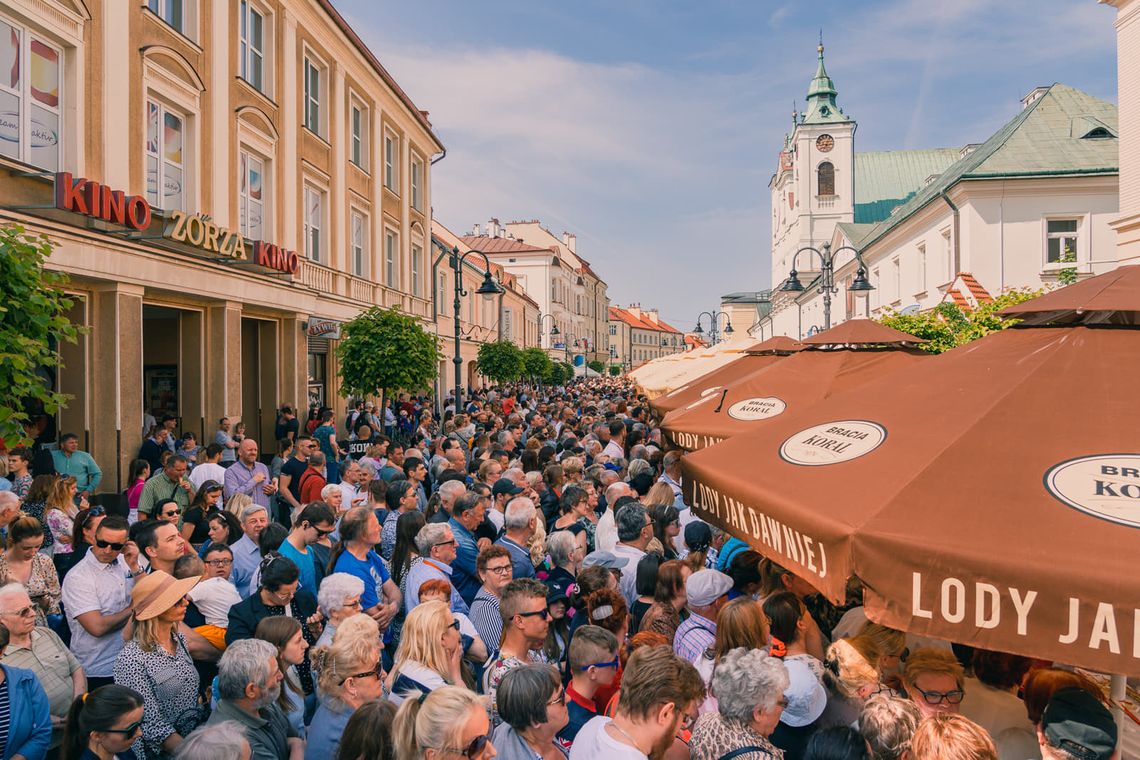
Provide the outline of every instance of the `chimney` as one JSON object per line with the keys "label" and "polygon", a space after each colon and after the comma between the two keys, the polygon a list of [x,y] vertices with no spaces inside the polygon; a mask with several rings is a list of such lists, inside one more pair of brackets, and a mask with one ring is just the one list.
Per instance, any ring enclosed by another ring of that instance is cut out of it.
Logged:
{"label": "chimney", "polygon": [[626,310],[637,318],[641,318],[641,311],[639,303],[631,303],[629,307]]}
{"label": "chimney", "polygon": [[479,224],[477,223],[473,225],[471,235],[477,237],[482,236],[482,232]]}
{"label": "chimney", "polygon": [[562,237],[563,243],[571,252],[576,254],[576,235],[568,232],[564,231]]}
{"label": "chimney", "polygon": [[648,319],[656,325],[659,321],[659,313],[657,309],[646,310],[645,314]]}
{"label": "chimney", "polygon": [[495,218],[491,218],[489,221],[487,226],[488,230],[488,236],[493,237],[500,237],[502,232],[502,228],[499,220]]}

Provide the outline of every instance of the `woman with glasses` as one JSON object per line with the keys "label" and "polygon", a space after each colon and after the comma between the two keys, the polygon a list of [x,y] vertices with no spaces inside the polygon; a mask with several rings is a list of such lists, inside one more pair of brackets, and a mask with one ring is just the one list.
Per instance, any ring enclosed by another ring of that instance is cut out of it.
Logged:
{"label": "woman with glasses", "polygon": [[336,631],[342,621],[346,618],[361,612],[360,598],[364,590],[363,580],[346,573],[334,573],[324,578],[320,585],[317,596],[319,611],[326,620],[323,631],[313,648],[331,644]]}
{"label": "woman with glasses", "polygon": [[131,689],[113,684],[98,688],[75,698],[68,713],[65,725],[61,760],[140,760],[131,748],[141,731],[143,715],[143,697]]}
{"label": "woman with glasses", "polygon": [[206,480],[201,484],[185,514],[181,530],[183,538],[196,547],[202,545],[210,539],[210,521],[212,516],[222,511],[223,486],[214,480]]}
{"label": "woman with glasses", "polygon": [[180,505],[172,499],[164,499],[156,502],[153,514],[153,519],[163,522],[168,522],[178,527],[182,519],[182,510]]}
{"label": "woman with glasses", "polygon": [[694,726],[690,746],[692,760],[714,760],[728,756],[738,760],[781,760],[785,754],[768,739],[776,728],[787,702],[784,692],[789,688],[789,674],[783,662],[759,649],[740,648],[730,650],[720,661],[713,675],[712,690],[717,700],[717,711],[700,715]]}
{"label": "woman with glasses", "polygon": [[902,680],[906,693],[919,708],[924,718],[941,713],[959,713],[961,703],[965,695],[964,686],[964,672],[962,666],[951,652],[943,649],[920,648],[909,654],[904,668]]}
{"label": "woman with glasses", "polygon": [[73,564],[81,560],[88,550],[95,542],[95,533],[106,514],[103,506],[95,506],[78,512],[75,518],[75,547],[73,557]]}
{"label": "woman with glasses", "polygon": [[384,675],[381,662],[381,646],[376,627],[372,626],[373,635],[343,635],[336,637],[330,646],[317,649],[313,654],[313,668],[317,676],[320,700],[309,729],[305,758],[309,760],[328,760],[336,755],[341,737],[353,712],[364,704],[382,698]]}
{"label": "woman with glasses", "polygon": [[486,699],[460,686],[443,686],[425,695],[411,693],[398,710],[394,724],[397,757],[404,760],[488,760],[497,754],[489,735],[490,723],[487,713]]}
{"label": "woman with glasses", "polygon": [[565,695],[558,672],[550,665],[534,664],[516,668],[505,674],[497,690],[496,703],[499,714],[503,721],[493,732],[492,739],[497,755],[505,760],[564,760],[567,755],[555,737],[569,721]]}
{"label": "woman with glasses", "polygon": [[[275,552],[263,558],[260,567],[260,579],[257,591],[230,609],[225,639],[227,644],[240,639],[254,637],[258,624],[267,617],[283,615],[296,619],[301,625],[304,639],[312,647],[321,633],[321,616],[316,607],[316,599],[304,589],[298,589],[300,573],[295,563]],[[308,651],[297,667],[297,672],[306,696],[315,691]]]}
{"label": "woman with glasses", "polygon": [[407,615],[391,673],[389,673],[386,684],[390,692],[388,699],[399,706],[411,692],[428,693],[447,684],[463,685],[461,666],[463,648],[459,622],[452,613],[447,603],[437,600],[420,603]]}
{"label": "woman with glasses", "polygon": [[237,516],[227,510],[210,515],[208,519],[208,538],[199,551],[199,555],[204,557],[210,546],[221,544],[226,546],[230,546],[239,540],[244,534]]}
{"label": "woman with glasses", "polygon": [[0,579],[22,584],[35,604],[35,620],[37,626],[46,627],[49,623],[48,616],[60,616],[61,585],[56,569],[50,557],[40,552],[45,541],[42,524],[33,517],[23,514],[8,526],[7,547],[0,558]]}
{"label": "woman with glasses", "polygon": [[205,720],[199,700],[199,676],[178,625],[184,620],[189,601],[187,595],[199,581],[198,576],[179,580],[159,569],[138,578],[131,592],[131,606],[134,623],[131,636],[117,656],[113,671],[115,684],[128,687],[143,696],[144,708],[142,730],[133,747],[136,755],[147,760],[164,760],[171,757],[185,736]]}

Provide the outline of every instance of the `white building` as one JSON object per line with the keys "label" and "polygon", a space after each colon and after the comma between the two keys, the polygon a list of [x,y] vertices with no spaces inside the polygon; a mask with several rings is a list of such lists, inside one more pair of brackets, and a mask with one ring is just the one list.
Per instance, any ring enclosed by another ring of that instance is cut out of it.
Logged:
{"label": "white building", "polygon": [[[832,325],[857,315],[879,316],[888,309],[931,308],[950,298],[966,305],[1010,288],[1039,288],[1056,282],[1059,270],[1074,267],[1082,278],[1115,266],[1109,222],[1116,216],[1118,187],[1116,106],[1061,84],[1035,89],[1023,99],[1020,113],[985,142],[952,149],[854,153],[855,122],[838,107],[835,88],[824,67],[821,46],[817,72],[808,91],[808,107],[787,138],[771,183],[773,209],[772,312],[752,330],[758,338],[780,333],[798,338],[826,327],[818,258],[810,251],[794,254],[805,246],[836,251],[835,292],[830,315]],[[846,246],[861,251],[874,289],[862,305],[846,290],[858,267]],[[779,288],[794,267],[806,289],[801,293],[780,292]]]}
{"label": "white building", "polygon": [[1140,125],[1140,0],[1099,0],[1116,9],[1119,119],[1120,127],[1120,186],[1119,215],[1112,225],[1117,234],[1117,257],[1121,264],[1140,264],[1140,135],[1136,131]]}

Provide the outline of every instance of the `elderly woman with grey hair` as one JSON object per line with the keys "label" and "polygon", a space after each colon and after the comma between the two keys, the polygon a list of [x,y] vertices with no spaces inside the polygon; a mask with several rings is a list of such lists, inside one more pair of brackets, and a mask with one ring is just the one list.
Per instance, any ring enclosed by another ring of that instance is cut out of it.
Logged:
{"label": "elderly woman with grey hair", "polygon": [[775,729],[787,702],[784,692],[789,687],[789,677],[783,662],[761,650],[741,647],[730,651],[722,658],[713,675],[711,689],[718,702],[718,711],[702,715],[695,724],[690,747],[692,760],[715,760],[730,754],[735,760],[783,760],[784,752],[773,745],[768,738]]}
{"label": "elderly woman with grey hair", "polygon": [[324,578],[320,585],[317,596],[318,610],[327,620],[321,635],[313,646],[315,648],[331,644],[338,625],[343,619],[362,612],[360,598],[364,591],[363,580],[347,573],[334,573]]}
{"label": "elderly woman with grey hair", "polygon": [[503,721],[494,731],[491,740],[500,760],[564,760],[566,755],[555,739],[556,734],[565,727],[569,719],[564,690],[557,672],[551,665],[533,664],[519,667],[509,671],[503,676],[496,692],[496,708]]}
{"label": "elderly woman with grey hair", "polygon": [[236,720],[211,723],[198,728],[187,736],[175,753],[176,760],[249,760],[251,753],[250,745],[245,738],[245,727]]}

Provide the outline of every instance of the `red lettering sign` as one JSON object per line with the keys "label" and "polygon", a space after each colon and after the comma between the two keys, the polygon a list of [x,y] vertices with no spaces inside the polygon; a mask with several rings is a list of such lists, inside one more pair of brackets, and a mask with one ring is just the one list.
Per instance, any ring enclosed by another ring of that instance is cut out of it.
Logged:
{"label": "red lettering sign", "polygon": [[97,218],[116,224],[144,231],[150,224],[152,215],[150,205],[142,195],[126,196],[124,192],[107,188],[99,183],[83,178],[75,179],[70,172],[55,173],[55,205],[59,209]]}
{"label": "red lettering sign", "polygon": [[255,263],[261,266],[291,274],[296,274],[299,269],[299,258],[296,252],[285,250],[276,245],[267,243],[263,241],[254,241],[252,251],[252,257]]}

